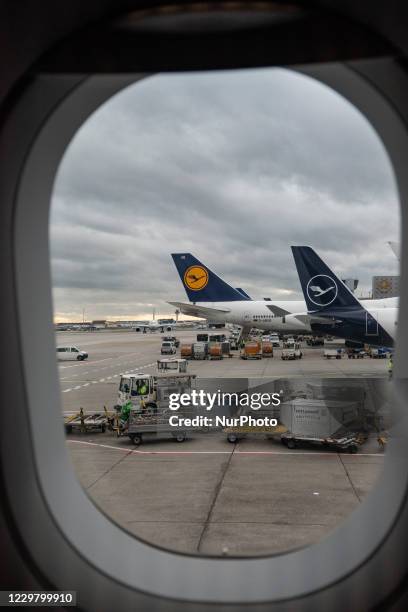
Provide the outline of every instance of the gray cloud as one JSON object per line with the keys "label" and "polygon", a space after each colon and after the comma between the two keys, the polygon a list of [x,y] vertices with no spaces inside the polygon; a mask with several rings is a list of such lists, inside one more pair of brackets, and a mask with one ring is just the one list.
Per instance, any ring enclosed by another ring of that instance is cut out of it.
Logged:
{"label": "gray cloud", "polygon": [[314,247],[341,276],[359,277],[362,288],[369,289],[372,274],[397,273],[397,262],[385,241],[398,240],[399,220],[398,202],[392,170],[382,145],[370,125],[347,101],[316,81],[289,71],[275,69],[226,73],[154,76],[128,88],[107,102],[83,125],[66,152],[57,177],[52,206],[50,231],[55,312],[73,319],[85,306],[88,318],[145,315],[154,307],[164,314],[171,311],[165,300],[186,299],[169,253],[189,250],[232,284],[244,287],[255,297],[289,297],[300,298],[299,284],[289,248],[290,244],[308,244]]}

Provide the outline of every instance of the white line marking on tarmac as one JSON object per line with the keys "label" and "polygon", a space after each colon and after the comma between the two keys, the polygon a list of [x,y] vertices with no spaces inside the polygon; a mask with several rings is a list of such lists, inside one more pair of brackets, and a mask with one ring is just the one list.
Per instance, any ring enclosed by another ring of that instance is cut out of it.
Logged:
{"label": "white line marking on tarmac", "polygon": [[[106,444],[77,440],[71,440],[67,439],[67,442],[99,447],[123,452],[136,454],[171,455],[216,454],[232,454],[232,450],[228,451],[149,451],[135,450],[130,448],[126,449]],[[235,450],[234,455],[296,455],[301,456],[305,455],[312,456],[336,456],[337,453],[318,452],[276,451],[239,451]],[[381,453],[358,453],[348,455],[354,458],[359,457],[376,456],[374,457],[383,456]]]}
{"label": "white line marking on tarmac", "polygon": [[[138,370],[145,369],[155,366],[155,362],[152,363],[135,367],[135,368],[125,371],[124,374],[129,374]],[[94,384],[102,383],[116,377],[121,376],[117,372],[116,374],[107,376],[96,381],[90,381]],[[77,390],[84,387],[89,386],[90,382],[88,382],[85,384],[76,386],[76,387],[63,390],[64,393],[72,391]],[[75,375],[72,375],[64,379],[60,379],[62,383],[62,381],[68,378],[72,378],[75,376],[79,376],[79,374]],[[96,370],[92,373],[95,373],[99,370]],[[115,364],[115,368],[116,366],[119,364]],[[101,369],[106,369],[105,367]],[[107,366],[110,367],[112,366]]]}

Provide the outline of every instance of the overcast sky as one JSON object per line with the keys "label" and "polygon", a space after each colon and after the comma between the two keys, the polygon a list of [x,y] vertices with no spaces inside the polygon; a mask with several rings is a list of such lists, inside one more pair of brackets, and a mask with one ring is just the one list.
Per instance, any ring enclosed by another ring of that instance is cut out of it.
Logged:
{"label": "overcast sky", "polygon": [[174,314],[166,300],[187,300],[169,253],[189,251],[234,286],[243,287],[253,298],[300,299],[301,291],[289,245],[311,245],[341,277],[359,278],[362,290],[369,291],[373,274],[398,274],[398,262],[385,242],[399,239],[399,212],[395,182],[387,156],[373,129],[355,109],[333,91],[310,78],[277,68],[263,70],[155,76],[129,87],[107,102],[83,125],[66,152],[57,177],[52,205],[50,229],[55,317],[59,320],[81,320],[84,307],[86,319],[109,318],[151,318],[153,307],[160,316]]}

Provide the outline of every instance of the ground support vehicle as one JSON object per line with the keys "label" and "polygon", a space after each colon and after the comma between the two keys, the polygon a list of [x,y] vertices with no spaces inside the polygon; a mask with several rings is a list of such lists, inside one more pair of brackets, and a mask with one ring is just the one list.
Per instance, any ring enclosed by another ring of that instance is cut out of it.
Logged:
{"label": "ground support vehicle", "polygon": [[264,341],[263,339],[262,344],[262,357],[269,357],[269,358],[273,357],[273,345],[271,341]]}
{"label": "ground support vehicle", "polygon": [[114,413],[109,413],[105,407],[104,411],[100,412],[85,413],[82,407],[78,412],[64,412],[64,424],[66,433],[71,433],[75,431],[79,431],[82,433],[86,433],[99,431],[103,433],[105,432],[107,428],[111,426],[114,417]]}
{"label": "ground support vehicle", "polygon": [[280,404],[280,423],[286,427],[286,432],[281,435],[281,440],[291,448],[295,448],[299,442],[305,442],[332,446],[339,449],[356,452],[359,446],[365,439],[362,429],[360,408],[361,401],[342,401],[319,399],[296,398]]}
{"label": "ground support vehicle", "polygon": [[207,358],[208,352],[208,343],[204,342],[195,342],[193,345],[193,359],[198,360],[204,360]]}
{"label": "ground support vehicle", "polygon": [[[177,430],[169,425],[168,418],[173,412],[169,410],[169,397],[171,393],[189,393],[194,383],[196,376],[192,374],[169,372],[162,374],[122,374],[119,384],[118,399],[115,407],[116,411],[113,427],[118,436],[132,433],[136,435],[153,432],[145,430],[129,432],[129,427],[134,420],[136,414],[144,418],[162,415],[164,410],[168,411],[167,420],[167,431],[171,430],[177,432]],[[151,419],[148,427],[152,428],[154,423]],[[135,422],[140,425],[147,425],[147,423]],[[164,427],[159,427],[161,432]]]}
{"label": "ground support vehicle", "polygon": [[222,360],[223,358],[222,346],[220,343],[216,342],[210,342],[208,348],[208,358],[211,360]]}
{"label": "ground support vehicle", "polygon": [[292,360],[301,359],[303,354],[300,348],[300,343],[296,343],[292,342],[290,347],[284,348],[282,350],[281,359],[284,360]]}
{"label": "ground support vehicle", "polygon": [[180,357],[186,359],[193,359],[194,354],[193,351],[193,344],[191,343],[183,343],[185,344],[181,344],[180,351]]}
{"label": "ground support vehicle", "polygon": [[244,346],[241,350],[240,357],[242,359],[262,359],[262,353],[261,344],[258,340],[254,340],[245,342]]}
{"label": "ground support vehicle", "polygon": [[279,348],[280,346],[280,340],[278,334],[271,334],[270,336],[270,340],[272,344],[273,347]]}
{"label": "ground support vehicle", "polygon": [[[169,420],[176,413],[169,408],[169,396],[173,393],[187,393],[191,390],[195,375],[179,374],[166,374],[154,376],[154,386],[155,400],[148,403],[143,402],[136,406],[131,408],[129,412],[126,432],[131,441],[138,446],[146,436],[149,437],[157,435],[170,434],[173,438],[179,442],[183,442],[187,438],[187,433],[193,429],[192,427],[184,427],[180,428],[172,426]],[[188,406],[181,406],[176,415],[190,418],[194,416],[194,412],[192,408]]]}
{"label": "ground support vehicle", "polygon": [[329,359],[333,358],[337,359],[341,359],[342,357],[342,349],[325,349],[323,354],[324,358]]}
{"label": "ground support vehicle", "polygon": [[75,360],[82,361],[88,358],[88,353],[79,349],[78,347],[74,346],[64,346],[62,347],[57,347],[56,352],[58,362],[59,361],[68,361]]}
{"label": "ground support vehicle", "polygon": [[167,341],[163,341],[161,347],[161,354],[176,354],[176,347],[173,342]]}

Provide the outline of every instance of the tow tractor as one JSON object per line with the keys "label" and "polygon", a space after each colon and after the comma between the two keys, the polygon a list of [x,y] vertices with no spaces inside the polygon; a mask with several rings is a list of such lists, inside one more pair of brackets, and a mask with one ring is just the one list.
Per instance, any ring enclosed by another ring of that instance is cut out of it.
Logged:
{"label": "tow tractor", "polygon": [[301,359],[303,354],[301,350],[300,344],[294,341],[288,341],[284,342],[284,347],[281,354],[281,360],[292,360]]}
{"label": "tow tractor", "polygon": [[[174,438],[181,443],[187,436],[187,430],[171,426],[168,419],[173,413],[169,408],[169,396],[173,393],[189,393],[196,375],[176,372],[168,373],[153,375],[143,373],[122,375],[119,383],[118,402],[115,407],[117,412],[116,425],[117,435],[127,434],[135,445],[139,445],[142,441],[142,437],[147,434],[171,433]],[[177,414],[185,416],[192,411],[187,407],[179,409]]]}

